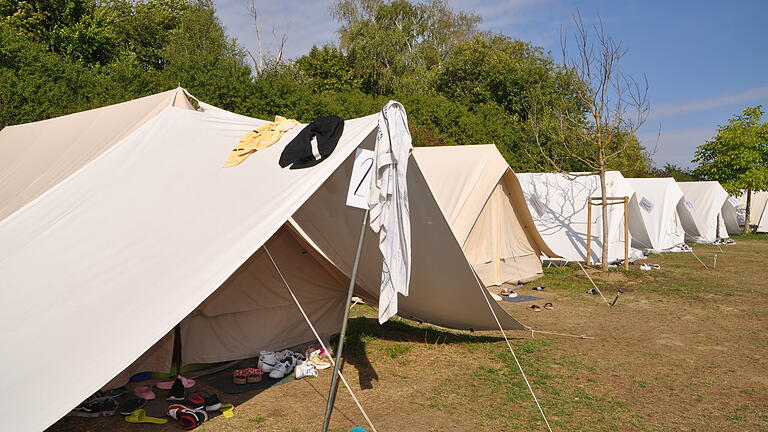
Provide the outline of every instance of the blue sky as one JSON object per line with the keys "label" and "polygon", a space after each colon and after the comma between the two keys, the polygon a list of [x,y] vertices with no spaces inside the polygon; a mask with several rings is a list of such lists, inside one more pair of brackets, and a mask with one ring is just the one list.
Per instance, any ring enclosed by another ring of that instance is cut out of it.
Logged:
{"label": "blue sky", "polygon": [[[648,120],[637,134],[648,149],[656,148],[653,158],[657,166],[668,162],[690,167],[695,147],[713,136],[717,127],[746,106],[768,105],[768,27],[764,24],[768,15],[768,0],[697,1],[677,0],[656,1],[592,0],[446,0],[455,9],[473,11],[483,17],[482,29],[502,33],[540,45],[560,57],[560,28],[572,29],[572,15],[578,8],[586,22],[600,16],[609,34],[622,42],[629,52],[622,62],[624,72],[639,78],[646,74],[650,87],[651,112]],[[296,0],[280,2],[255,0],[262,32],[269,38],[273,27],[278,34],[287,33],[286,54],[290,57],[302,55],[313,45],[336,41],[337,24],[329,17],[330,0]],[[216,0],[218,14],[230,34],[252,51],[256,44],[253,28],[247,10],[250,0]]]}

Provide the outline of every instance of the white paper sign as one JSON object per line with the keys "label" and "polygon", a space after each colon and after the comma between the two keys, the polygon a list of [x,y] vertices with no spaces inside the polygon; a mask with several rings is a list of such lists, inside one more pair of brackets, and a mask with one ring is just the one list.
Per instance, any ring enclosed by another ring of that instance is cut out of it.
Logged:
{"label": "white paper sign", "polygon": [[639,206],[643,208],[646,211],[650,213],[652,210],[654,206],[651,201],[644,197],[639,201]]}
{"label": "white paper sign", "polygon": [[348,190],[346,205],[362,209],[368,209],[368,200],[370,193],[370,187],[373,163],[374,163],[374,151],[357,148],[355,155],[353,169]]}
{"label": "white paper sign", "polygon": [[731,195],[728,199],[728,200],[734,207],[738,207],[740,203],[739,204],[739,200],[736,197],[732,196]]}
{"label": "white paper sign", "polygon": [[686,200],[688,199],[684,200],[684,204],[688,209],[689,211],[693,211],[695,207],[695,202],[690,200]]}

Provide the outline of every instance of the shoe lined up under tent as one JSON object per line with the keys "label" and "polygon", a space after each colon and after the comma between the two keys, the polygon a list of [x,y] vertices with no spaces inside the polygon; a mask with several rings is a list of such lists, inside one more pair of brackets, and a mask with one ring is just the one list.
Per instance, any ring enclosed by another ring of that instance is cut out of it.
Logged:
{"label": "shoe lined up under tent", "polygon": [[[640,229],[636,226],[641,221],[649,236],[647,244],[640,237],[633,237],[633,247],[640,249],[649,249],[655,252],[662,252],[677,249],[685,240],[685,233],[681,218],[692,219],[690,213],[684,205],[680,206],[684,195],[674,178],[625,178],[629,185],[634,189],[639,207],[641,220],[630,218],[630,232],[636,232]],[[685,214],[680,216],[679,211]]]}
{"label": "shoe lined up under tent", "polygon": [[[583,175],[583,173],[517,173],[518,178],[538,231],[552,251],[567,261],[586,261],[589,225],[588,220],[588,199],[601,196],[599,176],[595,175]],[[625,259],[625,249],[627,240],[631,243],[633,237],[639,237],[645,245],[650,243],[650,238],[640,215],[640,209],[633,189],[618,170],[606,172],[607,196],[615,198],[628,197],[627,211],[629,220],[639,221],[629,226],[629,235],[625,236],[624,205],[609,205],[608,210],[609,245],[608,252],[609,263]],[[591,225],[590,258],[595,264],[601,260],[602,246],[602,218],[599,200],[593,200]],[[631,250],[629,254],[630,258],[639,254],[638,250]]]}
{"label": "shoe lined up under tent", "polygon": [[[754,232],[761,233],[768,233],[768,191],[753,191],[751,195],[750,225],[754,227]],[[747,193],[745,192],[738,198],[739,202],[739,206],[737,208],[737,213],[739,225],[742,227],[744,226],[745,216],[747,201]]]}
{"label": "shoe lined up under tent", "polygon": [[529,282],[542,276],[541,256],[558,257],[548,247],[538,232],[526,203],[517,177],[494,145],[470,145],[414,148],[414,156],[454,234],[484,285],[488,287]]}
{"label": "shoe lined up under tent", "polygon": [[[281,272],[322,338],[339,331],[363,210],[345,205],[356,148],[374,149],[378,126],[376,115],[346,121],[335,149],[313,168],[283,169],[277,164],[282,151],[301,131],[301,126],[288,131],[276,143],[253,154],[238,167],[222,168],[221,163],[245,132],[268,123],[225,111],[195,100],[182,89],[135,101],[3,130],[0,134],[1,209],[7,214],[0,222],[0,343],[8,347],[0,363],[8,373],[0,376],[0,404],[14,413],[3,423],[11,431],[43,430],[95,391],[116,378],[147,370],[169,371],[175,328],[179,324],[184,363],[236,360],[315,339],[281,277]],[[412,240],[412,269],[409,295],[398,297],[398,315],[456,329],[527,329],[497,305],[481,285],[413,157],[408,170]],[[374,302],[379,296],[382,262],[377,235],[366,236],[355,293]],[[56,145],[41,150],[40,139]]]}
{"label": "shoe lined up under tent", "polygon": [[684,200],[678,205],[686,208],[691,213],[692,219],[681,218],[686,234],[686,240],[701,243],[712,243],[721,239],[728,239],[730,234],[735,234],[739,232],[736,207],[723,187],[717,181],[700,181],[696,182],[677,182],[684,194]]}

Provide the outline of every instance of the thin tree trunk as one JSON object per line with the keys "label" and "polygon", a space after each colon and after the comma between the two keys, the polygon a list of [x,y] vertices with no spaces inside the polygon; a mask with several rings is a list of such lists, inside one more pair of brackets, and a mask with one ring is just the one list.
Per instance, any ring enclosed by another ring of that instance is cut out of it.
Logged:
{"label": "thin tree trunk", "polygon": [[747,198],[745,216],[745,222],[744,226],[743,233],[747,234],[751,233],[750,219],[751,213],[751,199],[752,191],[748,189],[747,192]]}
{"label": "thin tree trunk", "polygon": [[608,222],[608,214],[607,191],[605,176],[605,169],[604,167],[600,169],[599,174],[602,200],[601,203],[601,215],[602,237],[602,249],[601,268],[604,272],[608,270],[609,237]]}

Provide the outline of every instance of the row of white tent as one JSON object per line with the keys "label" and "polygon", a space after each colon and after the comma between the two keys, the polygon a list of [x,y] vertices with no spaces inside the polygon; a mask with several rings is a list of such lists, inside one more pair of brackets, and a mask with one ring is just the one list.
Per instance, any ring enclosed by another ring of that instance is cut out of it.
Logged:
{"label": "row of white tent", "polygon": [[[8,348],[0,358],[0,403],[15,414],[5,421],[9,430],[43,430],[100,387],[121,384],[131,374],[145,370],[166,371],[170,368],[175,325],[180,324],[182,357],[186,363],[227,361],[255,356],[261,350],[276,350],[312,340],[312,334],[282,281],[283,275],[323,338],[339,331],[363,210],[344,205],[356,148],[373,148],[378,127],[376,115],[347,121],[336,149],[326,161],[310,169],[284,170],[276,164],[281,151],[301,129],[290,130],[277,144],[258,152],[237,168],[220,169],[221,161],[243,133],[266,123],[199,102],[181,88],[128,102],[48,120],[5,128],[0,133],[0,344]],[[542,274],[542,258],[585,260],[588,197],[599,195],[597,177],[561,174],[515,174],[493,145],[417,148],[409,164],[408,181],[412,234],[412,270],[410,294],[399,299],[400,316],[457,329],[497,329],[489,304],[505,329],[528,329],[490,300],[486,287],[534,280]],[[736,210],[717,182],[677,183],[670,179],[626,179],[618,172],[608,172],[609,195],[629,197],[629,238],[625,240],[621,205],[609,210],[610,260],[624,258],[624,240],[639,249],[665,250],[687,240],[710,242],[738,229]],[[376,237],[369,234],[364,245],[355,294],[376,304],[382,263]],[[602,217],[597,209],[592,214],[592,258],[600,259]]]}
{"label": "row of white tent", "polygon": [[[710,243],[740,231],[737,216],[737,203],[716,181],[678,182],[671,178],[624,178],[619,171],[606,172],[607,197],[628,197],[628,227],[629,239],[625,238],[624,208],[620,205],[611,205],[608,209],[609,245],[609,261],[613,262],[624,258],[626,241],[635,249],[662,252],[671,249],[684,242]],[[602,218],[599,207],[593,204],[592,220],[588,221],[588,198],[601,196],[598,175],[547,173],[527,173],[518,175],[539,232],[556,254],[569,261],[584,261],[586,257],[588,227],[591,223],[591,259],[596,262],[600,260],[602,247]]]}

